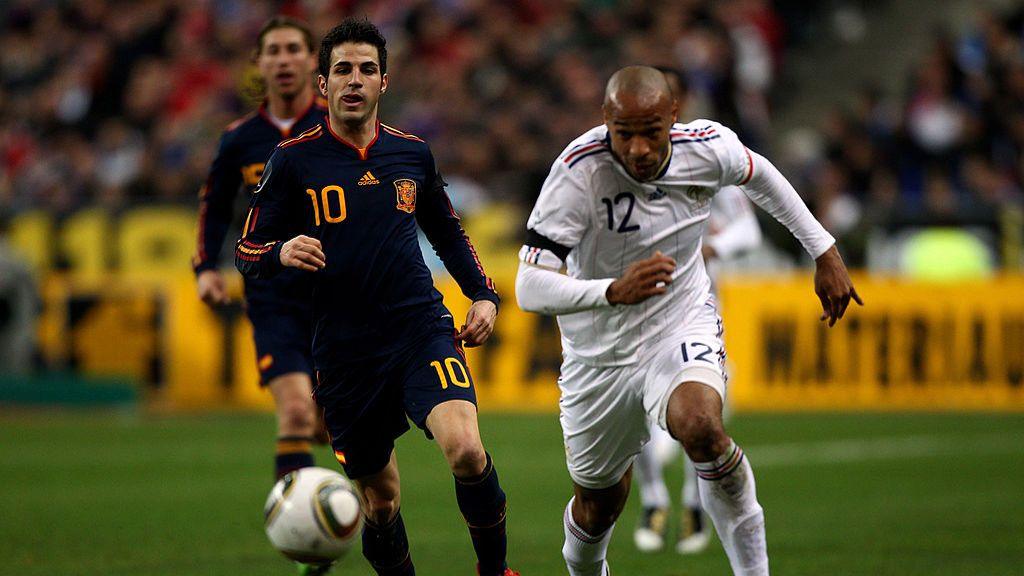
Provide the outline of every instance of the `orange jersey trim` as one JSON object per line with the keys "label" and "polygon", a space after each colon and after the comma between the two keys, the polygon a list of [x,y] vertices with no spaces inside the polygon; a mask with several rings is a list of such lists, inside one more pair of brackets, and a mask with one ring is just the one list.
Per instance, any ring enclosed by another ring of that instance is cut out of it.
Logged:
{"label": "orange jersey trim", "polygon": [[395,128],[385,124],[381,122],[380,126],[386,130],[389,133],[395,136],[406,139],[421,142],[425,142],[422,138],[408,133],[403,132]]}
{"label": "orange jersey trim", "polygon": [[297,144],[301,142],[318,138],[322,135],[321,125],[317,125],[294,138],[284,140],[278,144],[278,148],[285,148]]}

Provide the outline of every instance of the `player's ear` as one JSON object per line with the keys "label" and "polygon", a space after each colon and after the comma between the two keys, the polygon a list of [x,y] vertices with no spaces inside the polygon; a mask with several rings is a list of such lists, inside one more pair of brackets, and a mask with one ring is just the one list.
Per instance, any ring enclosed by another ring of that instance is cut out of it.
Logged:
{"label": "player's ear", "polygon": [[386,90],[388,85],[388,81],[389,77],[387,73],[386,73],[382,75],[382,81],[380,91],[382,95]]}
{"label": "player's ear", "polygon": [[324,97],[328,97],[327,90],[327,82],[326,78],[322,75],[318,74],[317,78],[318,82],[318,86],[321,93]]}
{"label": "player's ear", "polygon": [[677,98],[673,98],[671,113],[672,123],[674,123],[678,121],[679,106],[679,102]]}

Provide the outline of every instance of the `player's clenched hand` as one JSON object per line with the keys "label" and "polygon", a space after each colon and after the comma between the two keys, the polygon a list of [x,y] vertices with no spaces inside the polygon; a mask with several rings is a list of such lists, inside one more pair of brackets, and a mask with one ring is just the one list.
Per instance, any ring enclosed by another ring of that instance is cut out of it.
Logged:
{"label": "player's clenched hand", "polygon": [[286,242],[280,252],[280,261],[284,266],[293,267],[308,271],[314,271],[324,268],[326,264],[325,257],[321,243],[318,239],[300,235]]}
{"label": "player's clenched hand", "polygon": [[672,275],[676,267],[676,261],[658,251],[654,256],[632,263],[621,277],[610,284],[606,292],[607,301],[612,304],[636,304],[656,295],[664,294],[667,290],[667,285],[672,283]]}
{"label": "player's clenched hand", "polygon": [[843,317],[851,299],[863,307],[863,302],[853,286],[847,270],[837,249],[834,246],[816,259],[815,288],[823,309],[822,321],[828,320],[828,326],[833,326],[837,320]]}
{"label": "player's clenched hand", "polygon": [[483,344],[492,333],[497,313],[497,306],[489,300],[478,300],[473,303],[468,312],[465,324],[456,336],[456,340],[463,341],[466,347],[475,347]]}
{"label": "player's clenched hand", "polygon": [[204,270],[197,276],[197,286],[199,298],[205,303],[210,306],[221,305],[228,303],[228,298],[224,280],[221,274],[215,270]]}

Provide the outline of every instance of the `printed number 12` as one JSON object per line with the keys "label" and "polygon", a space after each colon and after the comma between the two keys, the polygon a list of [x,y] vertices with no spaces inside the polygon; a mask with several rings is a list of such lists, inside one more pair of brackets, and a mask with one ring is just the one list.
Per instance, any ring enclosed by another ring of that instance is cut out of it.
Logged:
{"label": "printed number 12", "polygon": [[628,204],[624,218],[620,222],[617,231],[619,233],[626,233],[639,230],[640,226],[637,224],[629,224],[636,201],[635,196],[629,192],[622,192],[614,197],[614,204],[612,199],[602,198],[602,202],[604,203],[607,210],[608,230],[615,230],[613,207],[618,205],[623,200],[628,200]]}
{"label": "printed number 12", "polygon": [[[706,358],[712,351],[712,347],[706,344],[699,342],[692,342],[688,345],[693,348],[703,348],[703,352],[699,353],[694,359],[696,361],[703,361],[713,363],[711,359]],[[690,361],[689,355],[687,351],[687,343],[684,342],[681,347],[682,355],[684,363]]]}

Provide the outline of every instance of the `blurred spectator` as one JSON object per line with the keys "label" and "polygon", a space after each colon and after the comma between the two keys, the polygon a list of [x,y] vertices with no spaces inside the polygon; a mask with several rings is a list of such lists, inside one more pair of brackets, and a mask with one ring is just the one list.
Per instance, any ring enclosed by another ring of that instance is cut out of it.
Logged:
{"label": "blurred spectator", "polygon": [[166,0],[13,0],[0,17],[0,213],[38,207],[61,212],[96,203],[115,210],[129,203],[151,201],[192,203],[220,129],[253,108],[245,70],[256,31],[266,18],[281,12],[309,20],[319,36],[348,14],[366,14],[386,31],[392,70],[405,70],[394,78],[404,84],[382,101],[384,120],[431,140],[448,177],[474,196],[466,206],[479,206],[494,200],[530,205],[553,157],[576,135],[601,121],[599,106],[606,77],[621,65],[640,62],[677,68],[689,77],[697,114],[723,120],[754,145],[767,139],[770,92],[779,65],[785,32],[769,0],[663,0],[619,3],[600,0],[519,0],[514,2],[394,0],[205,0],[197,2]]}
{"label": "blurred spectator", "polygon": [[[620,66],[638,62],[678,69],[690,86],[685,118],[710,117],[729,125],[754,149],[769,145],[773,94],[789,35],[813,40],[810,23],[818,10],[790,0],[664,0],[613,2],[606,0],[517,0],[509,3],[474,0],[138,0],[14,0],[0,13],[0,214],[38,207],[60,213],[97,204],[116,211],[131,203],[158,201],[191,205],[222,127],[256,107],[250,63],[252,41],[264,19],[281,12],[309,20],[318,36],[349,14],[366,14],[388,34],[390,63],[401,86],[382,100],[384,120],[432,141],[440,164],[471,210],[494,201],[530,206],[553,158],[576,135],[601,121],[599,104],[605,79]],[[1024,10],[1004,16],[979,7],[974,26],[959,38],[938,29],[931,47],[917,59],[902,97],[867,85],[849,110],[836,110],[825,117],[818,133],[799,139],[801,150],[787,171],[828,228],[844,242],[856,265],[869,227],[900,222],[994,222],[1000,207],[1021,202],[1024,185]]]}
{"label": "blurred spectator", "polygon": [[841,240],[855,264],[864,252],[865,226],[909,225],[979,225],[997,231],[999,209],[1021,203],[1024,180],[1024,9],[1003,16],[979,7],[975,27],[958,40],[943,30],[936,30],[931,48],[915,62],[901,105],[873,86],[865,88],[850,111],[835,109],[822,122],[823,143],[816,153],[803,154],[791,171],[802,178],[802,187],[826,227]]}

